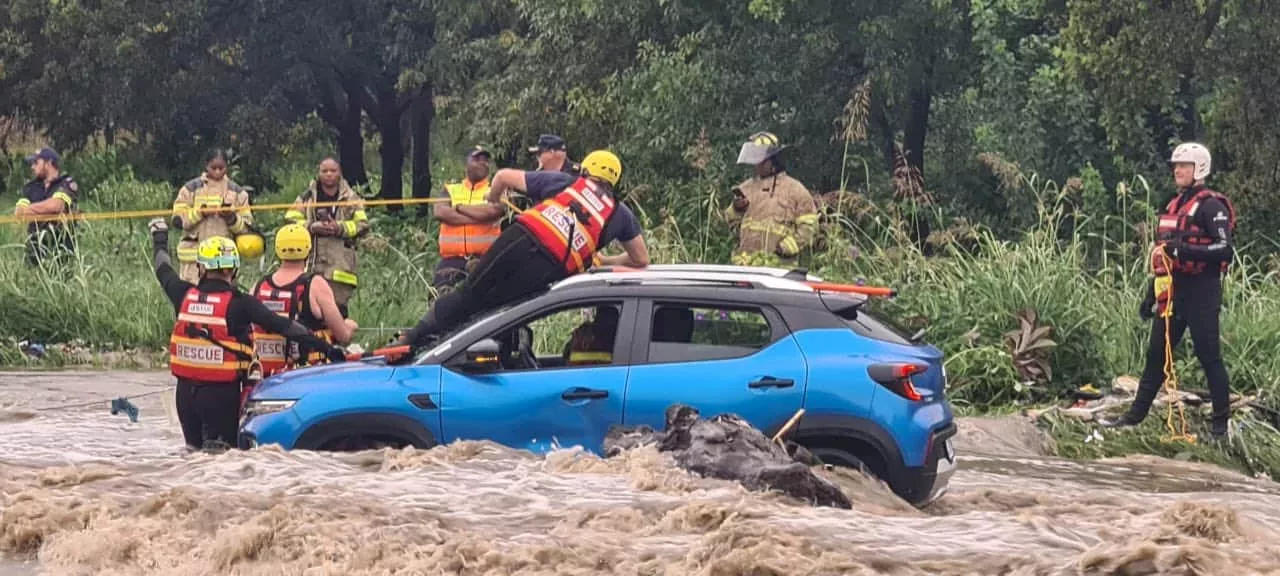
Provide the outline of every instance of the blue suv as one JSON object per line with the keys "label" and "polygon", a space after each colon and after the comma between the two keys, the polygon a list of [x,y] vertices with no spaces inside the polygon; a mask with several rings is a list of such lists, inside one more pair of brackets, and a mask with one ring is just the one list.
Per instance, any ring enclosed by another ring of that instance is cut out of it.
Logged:
{"label": "blue suv", "polygon": [[599,454],[605,433],[614,425],[663,427],[665,409],[674,402],[692,405],[705,415],[733,412],[771,436],[801,409],[805,412],[788,436],[830,465],[862,468],[882,479],[902,498],[921,506],[944,493],[957,462],[951,439],[957,430],[944,391],[946,381],[940,350],[910,337],[867,310],[865,295],[827,291],[820,279],[801,270],[707,265],[656,265],[640,271],[603,269],[565,279],[527,301],[489,312],[398,366],[379,358],[306,368],[275,375],[261,383],[248,399],[239,439],[242,448],[275,443],[286,449],[359,450],[385,446],[426,448],[463,439],[484,439],[539,453],[576,444]]}

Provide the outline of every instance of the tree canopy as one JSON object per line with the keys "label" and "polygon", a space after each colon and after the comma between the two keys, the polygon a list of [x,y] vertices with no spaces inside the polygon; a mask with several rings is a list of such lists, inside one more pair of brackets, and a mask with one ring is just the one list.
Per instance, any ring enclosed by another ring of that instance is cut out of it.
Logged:
{"label": "tree canopy", "polygon": [[[321,125],[349,180],[369,183],[365,141],[377,143],[378,194],[391,197],[429,193],[433,137],[448,123],[457,139],[435,150],[487,143],[504,163],[526,163],[522,150],[545,131],[564,135],[576,156],[605,145],[621,153],[629,173],[648,183],[686,181],[706,172],[731,180],[743,174],[731,165],[738,143],[757,130],[774,131],[789,145],[788,168],[815,191],[893,189],[878,185],[914,172],[945,215],[973,218],[1001,230],[1016,230],[1029,207],[1013,175],[1034,173],[1063,184],[1073,177],[1110,186],[1143,175],[1163,192],[1170,186],[1165,161],[1176,143],[1204,141],[1214,153],[1215,184],[1239,200],[1243,226],[1255,241],[1277,226],[1280,84],[1280,5],[1259,0],[1086,1],[1060,0],[731,0],[720,2],[689,0],[316,0],[9,0],[0,13],[0,114],[32,123],[68,152],[99,138],[142,148],[161,170],[190,173],[202,148],[233,146],[256,175],[298,139],[299,125]],[[700,163],[689,160],[700,141],[709,147]]]}

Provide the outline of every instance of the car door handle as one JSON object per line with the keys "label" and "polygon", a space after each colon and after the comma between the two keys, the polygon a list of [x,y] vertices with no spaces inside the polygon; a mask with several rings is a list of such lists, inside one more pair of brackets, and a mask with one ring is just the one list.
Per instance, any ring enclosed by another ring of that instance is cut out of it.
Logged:
{"label": "car door handle", "polygon": [[749,383],[749,388],[755,389],[766,388],[790,388],[796,383],[791,379],[778,379],[771,377],[765,377],[758,380],[753,381]]}
{"label": "car door handle", "polygon": [[607,398],[610,393],[606,390],[602,390],[579,388],[564,391],[560,397],[564,400],[579,400],[602,399]]}

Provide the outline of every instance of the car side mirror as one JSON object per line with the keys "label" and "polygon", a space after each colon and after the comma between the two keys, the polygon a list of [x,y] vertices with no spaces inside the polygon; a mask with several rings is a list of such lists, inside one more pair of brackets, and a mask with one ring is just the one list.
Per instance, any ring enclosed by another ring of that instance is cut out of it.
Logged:
{"label": "car side mirror", "polygon": [[500,346],[498,342],[490,337],[474,343],[464,351],[464,358],[458,367],[465,372],[472,373],[488,373],[497,371],[500,367]]}

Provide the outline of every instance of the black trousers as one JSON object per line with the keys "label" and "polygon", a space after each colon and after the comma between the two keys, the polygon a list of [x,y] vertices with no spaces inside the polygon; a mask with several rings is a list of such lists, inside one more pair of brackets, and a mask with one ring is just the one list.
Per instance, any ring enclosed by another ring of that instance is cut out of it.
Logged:
{"label": "black trousers", "polygon": [[176,391],[176,402],[178,414],[186,444],[195,449],[203,449],[207,442],[215,440],[227,443],[232,447],[237,447],[240,409],[240,388],[239,384],[217,383],[205,383],[179,378]]}
{"label": "black trousers", "polygon": [[549,285],[568,276],[562,264],[554,260],[524,226],[518,223],[506,229],[480,259],[475,269],[459,287],[439,298],[418,325],[404,338],[404,342],[413,345],[421,345],[429,336],[447,334],[478,313],[522,300],[544,289]]}
{"label": "black trousers", "polygon": [[[1186,331],[1190,330],[1194,352],[1206,376],[1213,408],[1212,425],[1214,434],[1225,433],[1230,413],[1230,388],[1228,375],[1222,358],[1220,342],[1220,316],[1222,301],[1221,279],[1214,275],[1203,277],[1174,277],[1174,288],[1173,316],[1170,320],[1169,343],[1176,348]],[[1135,402],[1131,405],[1129,416],[1132,421],[1140,421],[1146,416],[1155,397],[1164,384],[1165,319],[1157,317],[1153,321],[1146,361]]]}
{"label": "black trousers", "polygon": [[438,292],[443,293],[453,289],[464,281],[467,275],[467,258],[462,256],[441,257],[433,271],[433,286]]}

